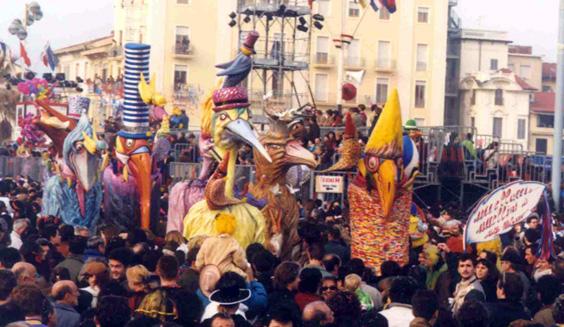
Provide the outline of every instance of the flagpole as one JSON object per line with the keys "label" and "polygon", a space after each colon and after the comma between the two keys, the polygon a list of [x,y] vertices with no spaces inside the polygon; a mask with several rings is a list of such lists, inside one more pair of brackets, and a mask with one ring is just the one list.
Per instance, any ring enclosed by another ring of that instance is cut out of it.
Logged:
{"label": "flagpole", "polygon": [[337,61],[337,84],[336,101],[337,109],[341,109],[342,105],[342,89],[344,69],[344,62],[345,42],[343,42],[343,35],[346,31],[345,27],[346,23],[347,0],[341,0],[341,32],[339,37],[340,39],[340,45]]}
{"label": "flagpole", "polygon": [[560,212],[560,201],[562,169],[562,134],[563,124],[564,94],[564,0],[560,0],[559,15],[559,32],[557,52],[557,72],[556,79],[557,83],[555,112],[554,119],[554,130],[553,151],[551,184],[552,182],[552,194],[555,204],[557,212]]}

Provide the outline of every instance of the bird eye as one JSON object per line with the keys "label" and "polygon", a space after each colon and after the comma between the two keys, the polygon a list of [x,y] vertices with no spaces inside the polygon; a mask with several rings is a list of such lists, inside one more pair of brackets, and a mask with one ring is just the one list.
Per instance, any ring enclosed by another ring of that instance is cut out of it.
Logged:
{"label": "bird eye", "polygon": [[379,165],[379,161],[378,158],[374,157],[369,157],[367,165],[368,165],[368,169],[373,172],[377,170]]}
{"label": "bird eye", "polygon": [[277,144],[270,144],[268,145],[269,149],[276,150],[282,149],[281,148],[281,146]]}
{"label": "bird eye", "polygon": [[127,139],[126,142],[126,147],[130,148],[131,147],[134,145],[134,140],[132,139]]}
{"label": "bird eye", "polygon": [[223,121],[226,120],[228,116],[226,116],[228,115],[224,113],[222,114],[221,114],[219,118],[221,118],[219,119]]}
{"label": "bird eye", "polygon": [[76,151],[79,152],[83,150],[84,148],[83,142],[76,142],[74,146]]}

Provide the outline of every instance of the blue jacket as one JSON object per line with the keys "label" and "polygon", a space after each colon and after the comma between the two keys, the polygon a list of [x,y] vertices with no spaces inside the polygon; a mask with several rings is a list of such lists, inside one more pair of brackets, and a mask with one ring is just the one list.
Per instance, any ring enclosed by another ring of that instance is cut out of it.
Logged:
{"label": "blue jacket", "polygon": [[67,304],[55,303],[55,309],[57,321],[57,326],[74,327],[78,327],[80,324],[80,314],[71,306]]}

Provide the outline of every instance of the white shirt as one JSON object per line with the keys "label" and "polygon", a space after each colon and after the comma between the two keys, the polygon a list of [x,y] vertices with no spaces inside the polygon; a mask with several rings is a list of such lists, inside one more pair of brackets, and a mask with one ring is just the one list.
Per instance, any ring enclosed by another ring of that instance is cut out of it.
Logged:
{"label": "white shirt", "polygon": [[5,203],[7,212],[11,215],[9,216],[13,216],[12,208],[10,204],[10,201],[8,197],[0,197],[0,201],[4,202]]}
{"label": "white shirt", "polygon": [[14,248],[18,250],[20,249],[23,243],[19,234],[14,231],[13,230],[10,234],[11,243],[10,247]]}
{"label": "white shirt", "polygon": [[87,292],[91,294],[92,296],[92,302],[91,304],[92,308],[96,308],[98,297],[100,290],[99,288],[93,288],[90,286],[83,288],[80,289]]}
{"label": "white shirt", "polygon": [[[216,314],[218,313],[218,309],[219,303],[214,302],[210,302],[206,307],[203,316],[202,314],[201,322],[212,317]],[[237,309],[236,314],[240,315],[244,318],[246,319],[246,317],[245,312],[248,311],[248,307],[245,305],[241,303],[240,305],[239,303],[239,308]]]}
{"label": "white shirt", "polygon": [[388,327],[409,327],[411,322],[415,318],[412,312],[412,306],[410,305],[398,303],[391,303],[388,308],[380,312],[388,321]]}

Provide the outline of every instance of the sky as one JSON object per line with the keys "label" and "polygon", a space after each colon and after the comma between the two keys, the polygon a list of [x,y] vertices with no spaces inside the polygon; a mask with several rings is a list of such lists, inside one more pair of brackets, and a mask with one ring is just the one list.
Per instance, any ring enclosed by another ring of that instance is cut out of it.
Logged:
{"label": "sky", "polygon": [[527,0],[459,0],[455,10],[461,19],[463,28],[477,28],[507,31],[514,44],[533,46],[533,54],[542,55],[544,61],[552,62],[556,61],[556,55],[558,31],[559,0],[539,0],[535,1]]}
{"label": "sky", "polygon": [[[516,44],[533,46],[533,53],[543,56],[544,61],[554,61],[556,57],[556,51],[558,19],[558,0],[459,0],[455,11],[462,19],[462,28],[479,28],[509,31],[509,37]],[[53,48],[58,48],[96,38],[108,35],[112,31],[113,13],[113,0],[36,0],[42,7],[44,15],[43,19],[35,23],[28,29],[27,50],[33,64],[32,69],[39,71],[47,70],[40,64],[39,58],[46,41],[50,42]],[[14,53],[19,54],[18,42],[16,37],[10,34],[7,29],[13,19],[23,17],[24,5],[32,0],[0,0],[0,39],[10,45]]]}

